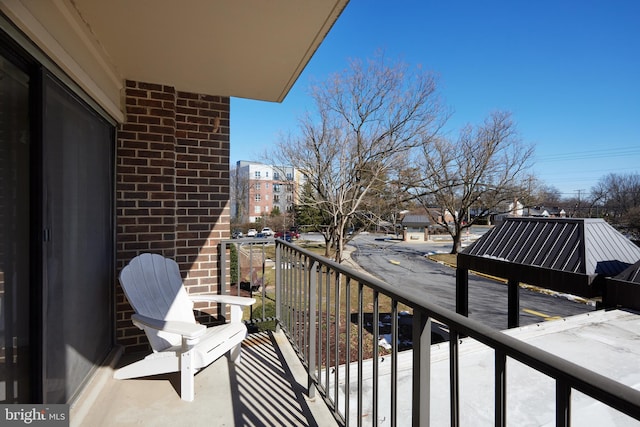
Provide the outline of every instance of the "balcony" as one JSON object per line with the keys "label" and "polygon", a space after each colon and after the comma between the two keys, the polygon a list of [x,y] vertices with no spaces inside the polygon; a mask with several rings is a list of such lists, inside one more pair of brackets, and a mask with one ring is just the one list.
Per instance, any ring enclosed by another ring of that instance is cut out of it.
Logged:
{"label": "balcony", "polygon": [[196,399],[192,402],[180,401],[179,386],[180,382],[179,375],[161,375],[139,379],[118,381],[112,378],[113,372],[112,367],[104,367],[87,387],[84,394],[72,408],[70,416],[72,426],[171,426],[202,425],[241,426],[245,425],[264,426],[329,426],[338,424],[321,398],[309,399],[306,395],[306,373],[283,333],[253,333],[243,343],[242,364],[234,367],[224,356],[196,375]]}
{"label": "balcony", "polygon": [[[196,376],[196,400],[190,404],[179,400],[177,377],[165,376],[123,381],[111,380],[108,367],[72,409],[71,420],[75,425],[175,425],[200,424],[206,419],[217,425],[429,425],[521,425],[525,420],[532,425],[584,425],[586,420],[597,420],[600,425],[636,425],[640,419],[640,397],[638,372],[640,316],[636,312],[617,310],[595,312],[568,319],[499,332],[473,320],[431,304],[428,295],[411,295],[383,282],[283,241],[270,245],[263,239],[241,245],[235,242],[222,242],[222,264],[226,266],[230,245],[235,245],[241,267],[233,273],[248,276],[259,289],[254,295],[259,301],[251,312],[254,326],[268,321],[277,324],[277,331],[250,334],[244,344],[242,365],[233,368],[224,357]],[[389,346],[378,345],[383,337]]]}

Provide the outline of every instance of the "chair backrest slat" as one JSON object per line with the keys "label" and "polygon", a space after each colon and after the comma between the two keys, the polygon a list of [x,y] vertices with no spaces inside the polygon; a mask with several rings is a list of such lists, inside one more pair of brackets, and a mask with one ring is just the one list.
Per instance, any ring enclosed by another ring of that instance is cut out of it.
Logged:
{"label": "chair backrest slat", "polygon": [[[175,261],[156,254],[145,253],[133,258],[121,272],[119,278],[127,299],[136,313],[157,319],[179,321],[194,323],[193,305],[183,285],[178,265]],[[180,336],[156,331],[145,328],[147,336],[154,351],[160,351],[175,345],[180,345],[181,341]]]}

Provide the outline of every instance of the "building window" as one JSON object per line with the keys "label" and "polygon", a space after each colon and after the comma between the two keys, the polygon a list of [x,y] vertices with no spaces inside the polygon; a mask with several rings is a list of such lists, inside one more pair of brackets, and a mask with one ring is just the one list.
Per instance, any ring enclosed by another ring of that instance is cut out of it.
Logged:
{"label": "building window", "polygon": [[260,194],[256,194],[254,200],[257,202],[261,201],[261,196]]}
{"label": "building window", "polygon": [[265,187],[268,191],[269,187],[269,183],[267,181],[265,184]]}
{"label": "building window", "polygon": [[291,180],[293,179],[292,172],[291,174],[290,172],[286,174],[287,180]]}
{"label": "building window", "polygon": [[260,178],[261,176],[261,175],[260,171],[255,171],[254,174],[255,178]]}
{"label": "building window", "polygon": [[256,191],[260,191],[261,187],[260,183],[258,183],[260,182],[256,183],[255,182],[254,187]]}
{"label": "building window", "polygon": [[280,192],[280,184],[274,184],[273,187],[273,191],[276,192]]}
{"label": "building window", "polygon": [[280,199],[279,195],[274,195],[273,199],[274,203],[278,203]]}
{"label": "building window", "polygon": [[265,196],[265,200],[268,201],[269,200],[269,196],[267,193]]}
{"label": "building window", "polygon": [[267,170],[265,173],[265,177],[268,178],[269,177],[269,173]]}
{"label": "building window", "polygon": [[255,206],[254,209],[254,213],[259,214],[261,213],[261,207],[259,206]]}
{"label": "building window", "polygon": [[274,180],[279,180],[280,178],[279,179],[279,174],[278,172],[274,172],[273,177]]}

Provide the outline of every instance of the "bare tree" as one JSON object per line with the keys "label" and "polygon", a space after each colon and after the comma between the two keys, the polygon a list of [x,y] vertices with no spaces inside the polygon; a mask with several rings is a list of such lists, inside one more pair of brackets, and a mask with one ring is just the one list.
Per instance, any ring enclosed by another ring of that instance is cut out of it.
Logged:
{"label": "bare tree", "polygon": [[249,200],[249,177],[242,174],[240,168],[235,167],[230,169],[230,199],[234,205],[232,212],[232,222],[237,224],[246,221],[248,212],[247,212]]}
{"label": "bare tree", "polygon": [[[507,212],[508,204],[527,191],[526,170],[534,149],[522,143],[519,138],[510,114],[506,112],[495,112],[488,117],[481,126],[467,126],[463,128],[457,140],[438,139],[425,145],[422,158],[415,171],[420,174],[420,179],[414,182],[413,192],[427,211],[432,221],[452,236],[453,242],[451,253],[457,253],[461,247],[461,237],[463,230],[471,226],[480,218],[494,212]],[[472,209],[476,215],[471,215]]]}
{"label": "bare tree", "polygon": [[359,216],[366,217],[367,213],[362,211],[363,202],[368,194],[383,184],[395,166],[397,158],[416,147],[425,139],[430,139],[438,132],[445,119],[436,91],[436,80],[434,74],[420,70],[412,70],[400,61],[390,63],[381,53],[371,61],[352,61],[349,68],[313,88],[312,95],[317,110],[315,115],[308,114],[300,120],[300,132],[278,144],[276,157],[294,165],[304,173],[315,196],[302,201],[325,213],[322,216],[329,219],[323,230],[328,252],[331,245],[335,250],[335,260],[342,261],[346,226]]}
{"label": "bare tree", "polygon": [[547,184],[531,175],[523,179],[523,182],[526,187],[526,192],[520,196],[519,201],[526,207],[560,207],[562,199],[560,190],[553,186]]}
{"label": "bare tree", "polygon": [[616,174],[612,173],[601,178],[591,191],[591,197],[601,202],[609,220],[614,223],[626,221],[625,215],[632,209],[640,207],[640,174],[636,173],[626,174]]}

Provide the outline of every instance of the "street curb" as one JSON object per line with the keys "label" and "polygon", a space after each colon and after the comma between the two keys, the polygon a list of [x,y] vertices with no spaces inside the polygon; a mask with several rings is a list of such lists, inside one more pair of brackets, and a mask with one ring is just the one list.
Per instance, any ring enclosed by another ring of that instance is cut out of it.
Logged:
{"label": "street curb", "polygon": [[[564,298],[568,300],[596,307],[599,301],[596,299],[590,299],[555,291],[533,285],[531,285],[524,283],[519,283],[519,288],[525,289],[544,294],[560,298]],[[477,276],[486,278],[506,285],[508,280],[500,278],[471,270],[469,271]],[[446,266],[455,269],[455,265],[442,261],[437,261],[432,259],[428,256],[425,256],[429,261],[438,263]]]}

